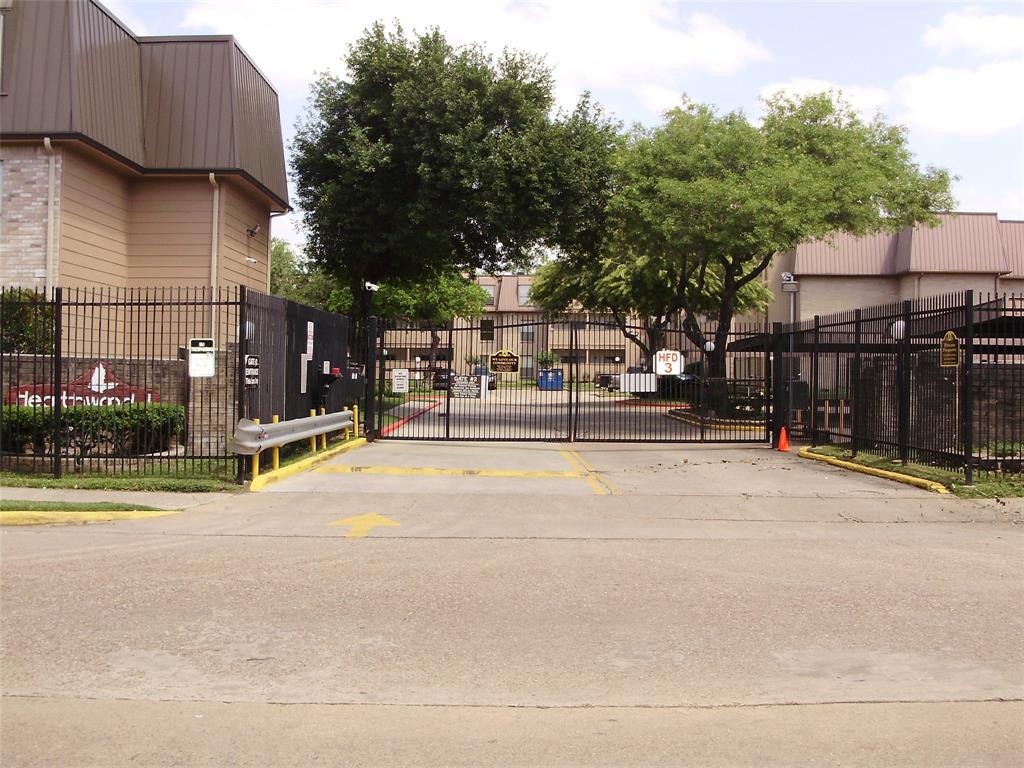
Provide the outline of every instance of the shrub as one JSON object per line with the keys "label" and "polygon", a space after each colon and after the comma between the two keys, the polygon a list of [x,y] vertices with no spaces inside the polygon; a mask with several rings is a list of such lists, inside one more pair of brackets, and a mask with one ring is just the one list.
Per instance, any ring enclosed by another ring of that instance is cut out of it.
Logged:
{"label": "shrub", "polygon": [[[124,407],[106,407],[82,406],[62,409],[60,413],[60,434],[63,453],[74,455],[78,462],[93,455],[136,456],[167,450],[172,439],[180,436],[185,424],[185,410],[183,406],[167,404],[141,404]],[[8,405],[3,407],[0,423],[0,443],[6,453],[26,453],[30,447],[33,453],[40,455],[52,452],[53,409]]]}
{"label": "shrub", "polygon": [[542,369],[549,369],[556,365],[560,362],[560,357],[554,351],[547,350],[536,353],[536,364]]}
{"label": "shrub", "polygon": [[0,349],[5,353],[40,354],[52,353],[54,348],[54,305],[45,299],[43,294],[24,288],[3,289],[0,301]]}

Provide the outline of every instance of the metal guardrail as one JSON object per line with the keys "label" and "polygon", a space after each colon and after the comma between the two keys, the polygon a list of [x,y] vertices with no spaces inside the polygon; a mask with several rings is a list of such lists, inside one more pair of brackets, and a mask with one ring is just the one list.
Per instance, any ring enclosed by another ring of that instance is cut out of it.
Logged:
{"label": "metal guardrail", "polygon": [[230,441],[229,448],[234,453],[245,455],[256,455],[266,449],[279,447],[292,442],[319,437],[325,433],[346,430],[354,430],[355,422],[352,410],[345,410],[339,412],[313,416],[276,423],[262,424],[257,421],[246,419],[239,420],[235,432]]}

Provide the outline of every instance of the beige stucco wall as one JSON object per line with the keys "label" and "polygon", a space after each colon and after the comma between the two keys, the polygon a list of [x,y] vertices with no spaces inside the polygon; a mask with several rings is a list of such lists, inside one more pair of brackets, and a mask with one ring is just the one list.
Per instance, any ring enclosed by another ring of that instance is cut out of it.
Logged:
{"label": "beige stucco wall", "polygon": [[[7,286],[18,286],[42,290],[46,284],[47,222],[49,187],[49,157],[40,143],[5,145],[0,149],[0,284]],[[63,159],[59,148],[54,147],[55,155],[53,230],[55,253],[59,246],[60,188]]]}
{"label": "beige stucco wall", "polygon": [[909,292],[900,297],[909,299],[953,293],[958,293],[968,290],[974,290],[976,298],[983,299],[997,291],[998,282],[996,276],[991,274],[959,274],[925,273],[920,276],[919,293]]}

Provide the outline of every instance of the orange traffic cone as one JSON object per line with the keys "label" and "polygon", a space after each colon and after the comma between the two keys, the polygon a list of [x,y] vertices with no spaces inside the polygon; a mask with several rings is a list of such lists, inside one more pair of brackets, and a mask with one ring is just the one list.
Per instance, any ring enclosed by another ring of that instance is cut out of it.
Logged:
{"label": "orange traffic cone", "polygon": [[787,452],[790,450],[788,435],[786,427],[783,426],[780,431],[777,450]]}

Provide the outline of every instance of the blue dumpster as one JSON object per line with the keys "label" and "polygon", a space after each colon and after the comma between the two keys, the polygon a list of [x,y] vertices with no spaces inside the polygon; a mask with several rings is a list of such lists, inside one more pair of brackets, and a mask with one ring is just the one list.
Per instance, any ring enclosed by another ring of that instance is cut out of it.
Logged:
{"label": "blue dumpster", "polygon": [[564,389],[564,376],[563,369],[543,369],[539,371],[537,382],[539,390],[558,391]]}

